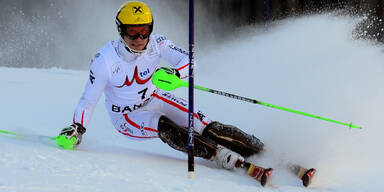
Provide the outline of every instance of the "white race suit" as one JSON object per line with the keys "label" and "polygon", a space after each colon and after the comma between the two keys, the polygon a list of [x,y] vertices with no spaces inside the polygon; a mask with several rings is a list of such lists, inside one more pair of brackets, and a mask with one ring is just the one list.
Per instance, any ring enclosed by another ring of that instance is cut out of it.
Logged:
{"label": "white race suit", "polygon": [[[174,45],[171,41],[160,35],[152,34],[149,39],[145,52],[139,55],[131,53],[125,48],[125,44],[120,39],[108,42],[104,47],[100,49],[91,62],[89,78],[82,96],[76,108],[73,118],[73,123],[79,123],[86,127],[91,118],[95,107],[103,92],[105,95],[105,105],[114,126],[120,133],[134,139],[145,139],[158,137],[158,123],[160,116],[164,115],[173,121],[178,125],[184,127],[188,127],[188,102],[180,98],[169,92],[157,89],[152,83],[151,79],[153,74],[159,67],[161,58],[168,62],[172,67],[178,70],[182,78],[188,77],[189,56],[185,50]],[[211,121],[204,114],[197,110],[194,111],[194,130],[200,134],[203,130]]]}

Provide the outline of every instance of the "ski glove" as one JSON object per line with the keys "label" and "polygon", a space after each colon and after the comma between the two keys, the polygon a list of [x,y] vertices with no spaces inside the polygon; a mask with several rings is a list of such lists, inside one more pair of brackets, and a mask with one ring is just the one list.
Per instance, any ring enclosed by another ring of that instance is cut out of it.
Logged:
{"label": "ski glove", "polygon": [[81,143],[82,135],[86,132],[86,128],[82,126],[82,125],[78,123],[75,123],[67,127],[62,129],[59,135],[65,135],[67,139],[74,137],[77,139],[77,143],[76,141],[75,145],[79,145]]}
{"label": "ski glove", "polygon": [[175,75],[179,78],[180,78],[180,74],[178,70],[173,68],[163,67],[162,67],[157,70],[163,70],[169,74],[171,74]]}

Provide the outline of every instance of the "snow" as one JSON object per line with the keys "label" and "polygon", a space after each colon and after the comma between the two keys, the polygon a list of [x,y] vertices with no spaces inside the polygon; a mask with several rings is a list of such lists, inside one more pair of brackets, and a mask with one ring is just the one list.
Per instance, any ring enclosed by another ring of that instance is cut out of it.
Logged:
{"label": "snow", "polygon": [[[185,154],[172,149],[158,139],[149,141],[138,141],[130,140],[115,131],[104,108],[102,98],[97,107],[81,144],[75,152],[56,148],[53,142],[37,136],[56,136],[60,129],[71,123],[73,112],[88,77],[88,71],[81,71],[57,69],[0,68],[1,105],[0,129],[30,135],[32,139],[22,140],[7,136],[0,136],[0,191],[8,192],[113,191],[290,191],[382,191],[384,146],[381,140],[384,132],[380,125],[384,107],[384,91],[382,84],[384,80],[383,47],[372,43],[352,39],[352,29],[360,19],[324,14],[280,21],[266,31],[260,30],[258,26],[247,27],[235,34],[233,39],[219,45],[216,49],[197,53],[198,68],[196,74],[196,84],[319,115],[362,126],[363,130],[351,129],[343,126],[202,92],[196,91],[196,102],[198,107],[213,119],[238,126],[242,129],[259,137],[266,145],[266,150],[262,155],[250,157],[250,161],[266,167],[274,167],[270,186],[265,188],[241,171],[228,171],[217,168],[213,162],[195,159],[195,179],[187,179],[187,158]],[[307,167],[317,167],[318,174],[309,188],[303,188],[298,179],[285,168],[288,163],[297,163]],[[178,95],[186,96],[187,89],[182,88],[175,91]]]}

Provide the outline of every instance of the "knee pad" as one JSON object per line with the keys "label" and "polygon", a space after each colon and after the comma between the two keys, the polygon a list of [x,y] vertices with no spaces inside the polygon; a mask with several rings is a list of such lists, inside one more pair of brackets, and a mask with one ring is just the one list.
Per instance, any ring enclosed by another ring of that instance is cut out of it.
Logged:
{"label": "knee pad", "polygon": [[264,145],[259,139],[252,135],[248,134],[236,127],[231,125],[226,125],[219,122],[213,122],[208,124],[204,130],[202,134],[203,136],[213,140],[219,144],[238,153],[244,157],[248,157],[255,154],[260,153],[263,149]]}

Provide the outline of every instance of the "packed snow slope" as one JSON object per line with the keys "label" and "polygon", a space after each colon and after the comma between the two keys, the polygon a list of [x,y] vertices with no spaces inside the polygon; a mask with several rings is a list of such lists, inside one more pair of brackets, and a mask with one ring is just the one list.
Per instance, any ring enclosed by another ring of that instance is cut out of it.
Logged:
{"label": "packed snow slope", "polygon": [[[157,139],[149,141],[133,141],[116,132],[109,121],[101,98],[81,145],[74,151],[58,149],[53,143],[42,138],[18,139],[6,136],[0,136],[0,192],[44,192],[91,191],[96,192],[115,191],[221,191],[282,191],[287,192],[310,191],[343,191],[347,192],[382,191],[384,151],[382,122],[384,111],[384,64],[384,48],[368,42],[353,40],[351,33],[358,20],[347,17],[327,15],[317,15],[281,21],[271,26],[266,32],[258,27],[249,27],[235,34],[233,38],[210,50],[197,50],[196,59],[199,65],[196,74],[196,84],[241,95],[330,118],[363,126],[362,130],[353,129],[323,121],[284,112],[207,93],[196,91],[196,105],[213,119],[236,126],[260,138],[267,145],[263,155],[253,156],[249,160],[260,165],[274,168],[270,186],[265,188],[241,171],[228,171],[217,168],[213,162],[197,159],[195,165],[196,175],[194,180],[187,179],[187,156],[183,153],[175,151]],[[73,111],[88,79],[88,72],[57,69],[26,69],[0,68],[1,106],[1,129],[29,135],[56,136],[60,129],[71,123]],[[309,188],[303,188],[298,179],[285,168],[291,162],[318,169],[318,174]],[[186,96],[187,89],[182,88],[174,92],[181,96]]]}

